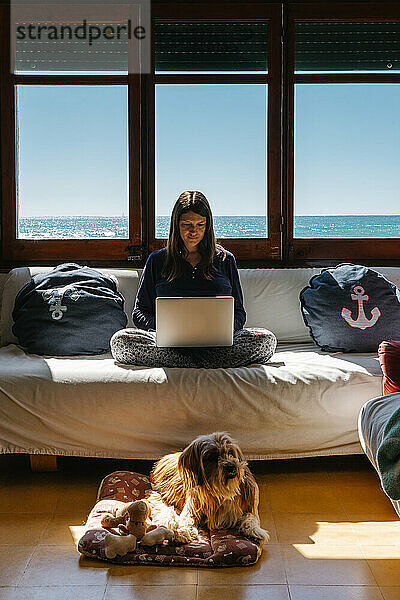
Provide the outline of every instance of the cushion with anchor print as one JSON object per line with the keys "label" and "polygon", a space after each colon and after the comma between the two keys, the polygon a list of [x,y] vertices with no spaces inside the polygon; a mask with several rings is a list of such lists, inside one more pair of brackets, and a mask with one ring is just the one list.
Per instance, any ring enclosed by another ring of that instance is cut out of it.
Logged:
{"label": "cushion with anchor print", "polygon": [[110,351],[110,339],[115,332],[126,327],[127,317],[124,311],[124,298],[117,288],[117,281],[114,277],[105,275],[94,269],[72,263],[65,263],[55,267],[52,271],[35,275],[17,294],[12,315],[14,322],[12,329],[20,344],[28,353],[57,356],[96,354],[102,354]]}
{"label": "cushion with anchor print", "polygon": [[378,345],[385,339],[400,339],[400,292],[396,286],[376,271],[364,266],[345,263],[334,268],[324,269],[310,280],[309,285],[300,292],[300,301],[303,318],[310,331],[311,336],[319,347],[326,351],[359,352],[377,352]]}

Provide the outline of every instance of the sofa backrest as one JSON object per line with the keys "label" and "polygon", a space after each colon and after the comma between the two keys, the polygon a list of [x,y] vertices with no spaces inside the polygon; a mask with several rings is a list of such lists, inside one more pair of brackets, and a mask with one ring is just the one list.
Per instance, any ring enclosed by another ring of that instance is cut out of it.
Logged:
{"label": "sofa backrest", "polygon": [[[304,324],[300,309],[299,296],[300,291],[309,283],[310,278],[320,272],[321,268],[261,268],[257,269],[238,269],[243,291],[244,303],[247,314],[246,327],[264,327],[274,332],[280,343],[299,343],[312,341],[308,329]],[[17,267],[8,273],[3,289],[3,294],[1,312],[1,345],[18,342],[12,331],[12,313],[16,294],[35,274],[50,271],[52,267],[32,267]],[[128,317],[128,328],[133,326],[131,317],[142,269],[97,269],[103,273],[115,275],[118,281],[119,290],[125,298],[125,311]],[[388,279],[400,288],[400,267],[372,267]]]}
{"label": "sofa backrest", "polygon": [[320,272],[320,269],[303,268],[285,269],[262,269],[243,269],[239,270],[244,300],[244,304],[247,314],[246,327],[264,327],[275,333],[279,342],[312,342],[308,329],[305,325],[300,310],[299,293],[308,283],[311,277]]}

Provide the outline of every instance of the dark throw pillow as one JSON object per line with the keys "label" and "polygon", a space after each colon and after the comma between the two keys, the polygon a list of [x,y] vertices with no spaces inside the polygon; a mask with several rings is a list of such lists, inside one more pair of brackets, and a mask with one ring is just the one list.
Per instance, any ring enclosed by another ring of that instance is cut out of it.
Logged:
{"label": "dark throw pillow", "polygon": [[127,317],[124,311],[124,298],[117,289],[117,282],[115,278],[105,275],[94,269],[72,263],[63,263],[49,272],[36,275],[17,294],[12,315],[14,322],[12,329],[20,344],[27,352],[42,355],[59,355],[102,354],[110,351],[110,339],[115,332],[126,327]]}
{"label": "dark throw pillow", "polygon": [[345,263],[329,269],[324,269],[310,280],[310,284],[300,292],[301,310],[305,324],[309,327],[311,336],[319,347],[326,351],[359,352],[376,352],[380,343],[387,339],[400,339],[400,293],[396,286],[376,271],[364,266]]}

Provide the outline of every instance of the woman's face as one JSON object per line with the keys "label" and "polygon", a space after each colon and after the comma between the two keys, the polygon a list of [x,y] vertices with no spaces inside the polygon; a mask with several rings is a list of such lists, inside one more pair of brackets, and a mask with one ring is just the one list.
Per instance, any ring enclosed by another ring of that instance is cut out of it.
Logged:
{"label": "woman's face", "polygon": [[196,252],[198,243],[203,239],[206,229],[207,218],[191,211],[185,213],[180,217],[179,226],[180,235],[189,253],[190,252]]}

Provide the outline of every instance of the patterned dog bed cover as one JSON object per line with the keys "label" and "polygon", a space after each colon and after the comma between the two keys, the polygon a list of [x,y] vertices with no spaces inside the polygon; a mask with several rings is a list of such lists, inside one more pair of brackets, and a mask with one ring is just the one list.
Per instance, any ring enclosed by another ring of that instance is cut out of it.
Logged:
{"label": "patterned dog bed cover", "polygon": [[117,556],[112,559],[106,557],[104,541],[107,531],[121,535],[117,528],[106,530],[101,525],[102,515],[107,512],[112,512],[113,507],[121,501],[130,502],[145,497],[145,491],[151,489],[150,481],[147,476],[127,471],[116,471],[105,477],[100,486],[96,503],[89,515],[86,524],[86,529],[78,544],[78,550],[83,554],[90,557],[121,564],[143,564],[163,566],[203,566],[210,567],[233,566],[245,566],[254,564],[261,554],[262,548],[254,542],[232,529],[220,530],[201,531],[197,541],[186,544],[179,544],[172,541],[167,544],[142,547],[139,541],[136,549],[123,556]]}

